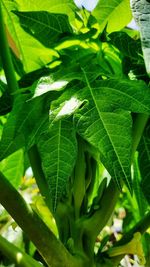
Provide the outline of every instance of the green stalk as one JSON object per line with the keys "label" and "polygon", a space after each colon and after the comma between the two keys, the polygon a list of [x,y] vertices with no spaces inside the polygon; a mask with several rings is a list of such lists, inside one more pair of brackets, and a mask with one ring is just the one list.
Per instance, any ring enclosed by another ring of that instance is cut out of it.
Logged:
{"label": "green stalk", "polygon": [[[118,189],[118,187],[114,184],[113,180],[111,180],[109,185],[102,197],[99,210],[95,211],[95,212],[92,217],[91,217],[83,222],[84,226],[84,236],[85,236],[87,240],[86,248],[88,255],[93,250],[96,238],[99,233],[107,223],[111,216],[113,212],[119,196],[120,192]],[[142,135],[145,127],[148,120],[149,116],[145,114],[138,114],[135,122],[133,128],[133,141],[131,157],[131,163],[134,157],[134,154],[136,151]]]}
{"label": "green stalk", "polygon": [[131,160],[132,162],[134,158],[134,154],[136,151],[138,146],[143,133],[145,127],[149,118],[149,115],[145,114],[138,114],[134,123],[133,128],[133,138],[132,151]]}
{"label": "green stalk", "polygon": [[43,197],[49,209],[52,210],[52,205],[51,200],[49,194],[49,192],[46,180],[42,169],[40,156],[37,149],[36,145],[33,145],[28,152],[28,154],[30,162],[34,175],[36,182]]}
{"label": "green stalk", "polygon": [[14,263],[15,263],[16,266],[21,267],[42,267],[43,265],[39,263],[31,257],[22,251],[20,249],[9,242],[4,238],[1,235],[0,237],[0,251],[10,260]]}
{"label": "green stalk", "polygon": [[111,217],[113,212],[120,193],[120,192],[117,185],[114,182],[112,178],[109,185],[104,192],[100,202],[100,207],[93,215],[93,216],[83,222],[84,231],[84,235],[87,240],[86,247],[87,252],[88,254],[93,251],[95,243],[95,241],[97,236],[107,223],[110,218]]}
{"label": "green stalk", "polygon": [[17,80],[16,79],[13,65],[11,57],[10,52],[6,35],[4,22],[3,19],[2,9],[1,2],[0,3],[0,56],[2,60],[2,63],[6,77],[7,82],[8,86],[8,90],[10,94],[12,94],[17,90],[19,89],[18,86]]}
{"label": "green stalk", "polygon": [[78,260],[76,264],[76,258],[73,257],[56,237],[53,233],[44,223],[38,215],[32,210],[30,205],[27,204],[23,198],[13,186],[9,182],[4,175],[0,171],[0,202],[3,206],[27,235],[34,244],[44,259],[48,266],[59,267],[57,266],[65,267],[69,267],[80,266]]}
{"label": "green stalk", "polygon": [[74,178],[73,191],[74,203],[75,213],[75,217],[77,220],[80,216],[80,211],[82,203],[84,198],[85,192],[85,174],[86,170],[85,159],[85,153],[84,142],[79,136],[78,138],[78,155],[77,157],[76,164],[74,172]]}

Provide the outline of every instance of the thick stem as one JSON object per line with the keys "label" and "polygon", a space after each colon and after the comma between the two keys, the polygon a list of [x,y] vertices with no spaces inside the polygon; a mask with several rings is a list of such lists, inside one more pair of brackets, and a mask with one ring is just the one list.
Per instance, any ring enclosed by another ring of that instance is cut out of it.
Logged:
{"label": "thick stem", "polygon": [[104,192],[102,198],[101,197],[100,207],[93,215],[93,216],[86,220],[85,220],[84,224],[84,228],[85,228],[84,232],[85,238],[87,234],[87,250],[91,251],[92,248],[94,248],[95,241],[97,236],[103,228],[107,223],[111,216],[113,212],[120,193],[120,192],[117,186],[114,182],[115,181],[111,180],[109,185]]}
{"label": "thick stem", "polygon": [[1,235],[0,237],[0,251],[10,260],[14,263],[17,265],[15,266],[24,267],[42,267],[42,264],[39,263],[31,257],[22,251],[20,249],[9,242],[4,238]]}
{"label": "thick stem", "polygon": [[[117,186],[112,179],[108,187],[104,193],[100,204],[101,204],[100,209],[95,212],[92,217],[90,217],[87,221],[86,219],[84,223],[85,231],[85,235],[88,241],[87,242],[87,247],[88,253],[89,253],[94,245],[96,237],[106,224],[111,216],[113,212],[119,196],[120,192]],[[149,116],[144,114],[138,114],[135,122],[133,128],[133,142],[131,156],[131,162],[132,162],[134,155],[136,151],[142,135],[145,127],[148,120]]]}
{"label": "thick stem", "polygon": [[34,243],[38,250],[49,266],[57,267],[59,266],[66,267],[70,267],[74,266],[74,259],[69,253],[63,245],[55,236],[52,232],[44,223],[38,216],[25,201],[22,197],[16,190],[8,181],[0,171],[0,202],[26,234],[27,234],[30,240]]}
{"label": "thick stem", "polygon": [[9,89],[10,94],[13,94],[17,89],[18,91],[18,84],[16,80],[13,64],[11,58],[11,57],[7,40],[4,23],[3,21],[3,17],[1,3],[0,1],[0,54],[2,61],[2,62],[6,77],[8,86],[8,91]]}

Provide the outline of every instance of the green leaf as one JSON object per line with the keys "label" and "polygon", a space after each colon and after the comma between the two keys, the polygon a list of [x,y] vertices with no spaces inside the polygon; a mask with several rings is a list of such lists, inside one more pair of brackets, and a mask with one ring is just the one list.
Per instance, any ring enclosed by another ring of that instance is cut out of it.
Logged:
{"label": "green leaf", "polygon": [[12,184],[15,188],[18,188],[20,184],[21,180],[22,176],[23,178],[24,168],[24,152],[22,148],[0,162],[0,168],[3,173],[6,177]]}
{"label": "green leaf", "polygon": [[[8,118],[6,123],[4,125],[1,139],[0,144],[0,149],[1,153],[0,156],[0,161],[9,156],[9,155],[23,147],[25,142],[24,141],[24,137],[22,133],[21,133],[16,136],[15,135],[16,124],[17,118],[15,117],[17,117],[16,113],[17,109],[15,106],[14,108],[10,114]],[[18,112],[20,111],[20,107],[18,105]]]}
{"label": "green leaf", "polygon": [[72,29],[69,23],[68,16],[65,14],[50,13],[46,11],[22,12],[17,11],[13,11],[13,13],[17,15],[19,17],[20,23],[20,24],[26,32],[30,34],[40,41],[44,46],[49,47],[54,46],[54,43],[59,40],[63,33],[67,34],[68,33],[72,33]]}
{"label": "green leaf", "polygon": [[78,96],[80,98],[88,101],[86,105],[75,114],[76,127],[79,134],[90,143],[99,149],[101,153],[101,158],[104,165],[119,185],[121,179],[123,179],[131,190],[130,164],[131,160],[131,146],[132,142],[131,133],[132,119],[131,121],[130,111],[137,112],[143,112],[150,113],[150,92],[144,82],[134,82],[126,80],[111,80],[97,81],[94,85],[90,84],[85,73],[85,77],[87,81],[87,87],[79,91]]}
{"label": "green leaf", "polygon": [[141,44],[140,40],[135,40],[130,37],[127,33],[123,32],[117,32],[109,34],[109,38],[111,39],[111,43],[119,49],[123,55],[129,57],[133,60],[137,60],[136,61],[139,59],[139,55],[142,55]]}
{"label": "green leaf", "polygon": [[36,97],[44,94],[51,91],[60,91],[64,89],[69,83],[70,82],[74,80],[80,80],[83,78],[80,72],[81,69],[80,69],[79,65],[72,64],[70,67],[67,67],[63,65],[59,68],[59,70],[49,75],[50,76],[41,77],[35,86],[33,98],[37,98]]}
{"label": "green leaf", "polygon": [[66,194],[66,190],[69,176],[70,176],[74,166],[77,153],[77,146],[75,132],[73,126],[72,121],[68,120],[60,121],[54,123],[47,132],[44,133],[40,138],[38,144],[39,151],[41,156],[43,169],[47,180],[52,200],[54,212],[56,210],[57,204],[61,197]]}
{"label": "green leaf", "polygon": [[[18,10],[21,4],[21,0],[17,6],[17,2],[11,1],[3,1],[5,22],[12,37],[17,47],[18,47],[20,59],[22,61],[24,68],[25,71],[29,72],[42,67],[58,57],[58,53],[52,49],[44,47],[41,43],[30,35],[25,32],[20,26],[18,17],[13,13],[10,11],[14,10],[12,11]],[[49,9],[45,7],[46,12]],[[28,6],[28,8],[30,7],[31,2]],[[27,11],[29,9],[24,9]],[[25,4],[24,7],[25,8]]]}
{"label": "green leaf", "polygon": [[4,127],[2,137],[0,144],[0,152],[1,150],[0,160],[1,160],[20,148],[24,146],[26,146],[27,149],[35,143],[35,139],[40,133],[45,124],[48,123],[49,100],[49,98],[48,97],[46,101],[43,97],[37,98],[31,101],[28,101],[29,96],[23,95],[18,95],[14,103],[14,106],[12,111]]}
{"label": "green leaf", "polygon": [[146,127],[143,135],[141,139],[140,143],[138,147],[139,155],[139,165],[140,171],[142,178],[141,183],[141,187],[145,197],[150,205],[150,184],[149,180],[150,174],[150,136],[150,121],[148,121],[148,123]]}
{"label": "green leaf", "polygon": [[92,14],[98,21],[100,23],[101,29],[104,29],[107,23],[107,30],[109,33],[115,31],[121,30],[123,28],[131,21],[132,17],[130,7],[130,1],[128,0],[99,0],[99,2],[95,9],[93,10]]}
{"label": "green leaf", "polygon": [[30,1],[30,2],[27,0],[17,0],[15,1],[18,5],[19,10],[24,11],[47,11],[53,13],[67,14],[72,22],[73,18],[74,20],[74,11],[76,7],[74,1],[72,0],[50,0],[52,1],[47,0],[41,1],[42,0]]}
{"label": "green leaf", "polygon": [[45,67],[38,69],[34,71],[27,73],[21,77],[21,78],[18,82],[20,88],[25,88],[30,86],[41,77],[44,76],[48,75],[52,72],[51,71],[49,68]]}
{"label": "green leaf", "polygon": [[87,105],[87,108],[82,109],[79,113],[75,114],[76,120],[77,130],[80,135],[90,143],[94,146],[98,148],[101,154],[101,159],[103,163],[109,172],[116,181],[120,188],[120,179],[123,178],[130,189],[131,189],[130,168],[131,144],[131,118],[129,112],[123,112],[119,111],[113,112],[110,111],[106,112],[100,111],[96,100],[94,105]]}
{"label": "green leaf", "polygon": [[57,99],[53,101],[51,105],[49,115],[50,113],[50,119],[51,121],[55,121],[59,120],[63,118],[69,117],[76,112],[83,103],[85,101],[80,100],[80,98],[75,95],[75,92],[77,92],[77,85],[79,85],[81,84],[77,84],[74,86],[73,86],[67,90]]}
{"label": "green leaf", "polygon": [[[58,101],[61,103],[67,100],[68,99],[68,95],[69,93],[69,97],[74,89],[72,88],[76,86],[75,90],[77,91],[79,81],[84,81],[84,76],[82,72],[81,71],[81,67],[78,63],[74,62],[70,61],[72,62],[68,62],[70,66],[68,68],[68,65],[62,64],[58,71],[57,71],[53,73],[48,76],[41,77],[35,85],[34,88],[34,93],[33,98],[35,98],[48,92],[57,91],[61,91],[65,89],[67,86],[68,91],[70,90],[71,92],[66,93],[59,98],[62,98]],[[81,64],[85,64],[85,69],[87,74],[88,74],[90,81],[92,81],[104,74],[98,64],[92,64],[92,58],[91,61],[91,65],[89,66],[86,61]]]}

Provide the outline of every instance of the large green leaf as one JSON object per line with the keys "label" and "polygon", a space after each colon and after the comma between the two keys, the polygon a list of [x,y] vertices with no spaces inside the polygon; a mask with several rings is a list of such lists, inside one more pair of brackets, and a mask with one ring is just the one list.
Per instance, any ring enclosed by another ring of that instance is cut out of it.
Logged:
{"label": "large green leaf", "polygon": [[0,162],[0,168],[3,173],[10,182],[17,188],[19,187],[21,180],[22,176],[23,178],[24,168],[24,151],[21,149],[11,155]]}
{"label": "large green leaf", "polygon": [[120,179],[123,178],[130,189],[131,189],[130,168],[131,146],[131,117],[128,111],[116,111],[112,112],[111,110],[107,111],[107,112],[100,108],[98,97],[96,97],[94,92],[93,97],[94,102],[86,106],[79,112],[75,115],[76,121],[77,130],[80,135],[99,150],[101,154],[101,159],[103,163],[109,172],[116,181],[120,188]]}
{"label": "large green leaf", "polygon": [[13,13],[17,15],[19,17],[20,23],[20,24],[26,32],[30,34],[40,41],[40,42],[45,45],[43,46],[50,47],[54,46],[55,42],[59,40],[60,36],[64,33],[66,36],[68,32],[69,33],[72,33],[72,29],[69,23],[68,17],[66,14],[50,13],[46,11],[22,12],[14,11]]}
{"label": "large green leaf", "polygon": [[141,43],[140,39],[137,40],[130,37],[126,32],[121,31],[119,32],[114,32],[110,34],[109,35],[110,41],[114,46],[118,48],[121,53],[123,57],[122,63],[123,69],[124,74],[126,74],[130,76],[133,79],[137,78],[138,79],[142,79],[145,81],[149,81],[149,80],[146,73],[144,61],[142,55]]}
{"label": "large green leaf", "polygon": [[58,121],[51,125],[49,130],[42,135],[39,140],[38,145],[39,151],[41,156],[43,169],[47,180],[52,200],[54,212],[56,210],[57,204],[61,197],[65,195],[69,176],[70,176],[74,166],[77,152],[77,148],[75,132],[73,126],[72,121],[68,120]]}
{"label": "large green leaf", "polygon": [[100,24],[101,28],[103,29],[106,25],[107,23],[107,30],[109,33],[118,30],[120,30],[126,26],[130,21],[132,17],[130,7],[130,1],[128,0],[99,0],[99,2],[95,9],[94,9],[92,13],[96,18]]}
{"label": "large green leaf", "polygon": [[141,184],[142,190],[146,199],[150,205],[150,181],[149,183],[150,175],[150,121],[149,121],[145,129],[144,133],[142,137],[138,148],[139,154],[139,164],[140,172],[142,177]]}
{"label": "large green leaf", "polygon": [[132,142],[131,131],[132,122],[130,114],[130,111],[150,113],[150,93],[146,85],[142,82],[134,82],[126,80],[106,80],[97,82],[93,85],[89,83],[88,79],[85,74],[87,82],[87,87],[82,90],[78,93],[78,98],[88,100],[88,103],[75,114],[76,124],[77,130],[80,135],[89,142],[100,150],[102,161],[110,173],[116,180],[118,184],[120,179],[124,179],[128,187],[131,188],[130,168],[131,158],[131,146]]}

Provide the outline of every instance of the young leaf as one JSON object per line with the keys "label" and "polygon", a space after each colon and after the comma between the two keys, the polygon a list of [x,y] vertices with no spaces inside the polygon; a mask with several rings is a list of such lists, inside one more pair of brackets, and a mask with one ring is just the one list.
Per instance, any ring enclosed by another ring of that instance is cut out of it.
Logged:
{"label": "young leaf", "polygon": [[48,130],[40,136],[38,144],[38,148],[41,156],[43,168],[48,184],[53,204],[54,211],[56,210],[57,204],[61,197],[65,194],[67,186],[69,176],[70,176],[74,166],[77,153],[77,146],[75,133],[72,122],[68,119],[69,120],[64,120],[55,122],[54,124],[50,126],[49,130]]}
{"label": "young leaf", "polygon": [[59,40],[60,37],[64,32],[65,34],[72,33],[72,29],[69,23],[69,22],[68,18],[66,14],[62,14],[50,13],[46,11],[22,12],[17,11],[13,11],[13,13],[17,15],[19,17],[21,26],[22,26],[25,31],[33,36],[41,42],[44,46],[49,47],[53,46],[55,42],[55,41]]}

